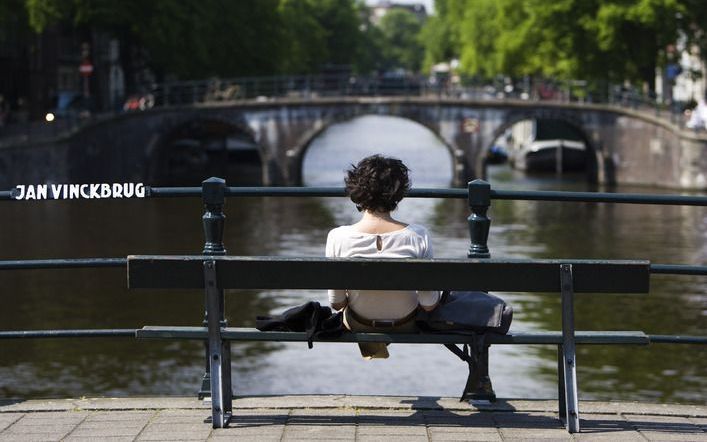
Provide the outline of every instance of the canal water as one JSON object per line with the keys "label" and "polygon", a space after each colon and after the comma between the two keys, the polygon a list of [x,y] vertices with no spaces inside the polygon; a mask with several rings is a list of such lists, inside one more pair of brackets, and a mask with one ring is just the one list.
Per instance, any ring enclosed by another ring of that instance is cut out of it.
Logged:
{"label": "canal water", "polygon": [[[489,244],[495,258],[566,258],[649,259],[656,263],[704,264],[707,258],[707,223],[704,208],[570,203],[494,201],[489,215],[493,220]],[[153,395],[193,395],[203,373],[203,346],[198,342],[121,339],[100,339],[0,341],[0,398]],[[123,257],[129,254],[194,254],[202,251],[201,206],[199,199],[156,199],[150,200],[3,202],[0,220],[0,259],[83,257]],[[452,396],[460,395],[466,378],[466,366],[440,345],[393,345],[389,360],[362,361],[355,345],[317,343],[311,351],[303,343],[242,343],[233,345],[234,391],[240,395],[327,393]],[[136,328],[146,325],[200,325],[204,300],[200,291],[127,291],[124,269],[9,271],[0,273],[1,294],[0,329],[105,328]],[[704,403],[707,396],[706,348],[688,345],[654,345],[645,347],[617,346],[579,346],[578,351],[580,398],[585,399]],[[343,169],[367,154],[379,152],[400,157],[411,167],[414,187],[449,187],[452,165],[447,148],[424,127],[399,119],[369,116],[328,128],[312,145],[303,163],[306,185],[342,185]],[[351,203],[342,198],[228,198],[225,243],[230,255],[323,256],[327,231],[336,226],[357,221],[358,214]],[[649,295],[577,295],[576,328],[586,330],[641,330],[651,334],[704,335],[707,327],[707,278],[688,276],[654,276]],[[550,398],[557,395],[555,348],[548,346],[495,346],[491,351],[491,376],[500,397]],[[464,200],[404,199],[396,215],[401,220],[423,224],[430,228],[436,257],[464,258],[468,247],[467,208]],[[327,301],[324,291],[239,291],[226,294],[227,317],[231,326],[253,326],[256,315],[274,313],[309,300]],[[559,299],[557,295],[500,293],[515,308],[513,331],[558,329],[560,325]],[[489,180],[497,189],[592,190],[579,177],[529,176],[496,165],[489,170]],[[666,193],[661,189],[623,187],[611,190]]]}

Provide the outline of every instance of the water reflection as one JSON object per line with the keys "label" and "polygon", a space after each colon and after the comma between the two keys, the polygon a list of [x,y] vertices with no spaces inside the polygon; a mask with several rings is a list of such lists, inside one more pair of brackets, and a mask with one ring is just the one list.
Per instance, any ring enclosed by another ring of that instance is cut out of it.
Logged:
{"label": "water reflection", "polygon": [[[541,258],[646,258],[658,263],[704,263],[707,228],[704,208],[689,207],[493,201],[490,247],[494,257]],[[168,199],[164,200],[23,202],[3,202],[0,223],[0,259],[110,256],[199,253],[203,245],[199,199]],[[201,342],[57,339],[0,342],[0,395],[4,397],[36,397],[90,395],[193,394],[203,371]],[[459,395],[465,380],[465,365],[441,346],[394,346],[390,361],[362,361],[354,345],[318,344],[310,351],[305,344],[246,343],[234,345],[234,388],[238,394],[326,393]],[[146,325],[200,325],[204,295],[198,291],[127,291],[123,270],[107,269],[0,272],[4,308],[0,310],[1,329],[92,328],[131,328]],[[578,351],[581,398],[704,402],[707,392],[706,353],[703,346],[654,345],[649,347],[580,347]],[[231,255],[322,256],[327,231],[335,226],[353,222],[360,216],[346,198],[231,198],[226,203],[225,245]],[[447,147],[424,138],[425,129],[408,123],[390,130],[389,120],[368,117],[332,128],[312,145],[305,161],[305,181],[311,185],[341,185],[345,167],[376,149],[401,158],[412,167],[414,185],[446,187],[452,177]],[[639,330],[659,334],[704,334],[707,303],[705,278],[656,276],[649,295],[580,295],[576,302],[578,328]],[[554,347],[497,347],[492,349],[492,376],[500,397],[552,397],[556,396]],[[437,257],[465,258],[469,243],[465,200],[406,199],[397,214],[401,219],[429,226]],[[311,299],[326,302],[324,291],[229,291],[226,303],[229,324],[252,327],[256,315],[279,311]],[[559,300],[556,295],[502,294],[515,308],[513,330],[559,329]],[[529,177],[500,167],[489,172],[491,183],[499,188],[587,190],[584,182],[551,177]]]}
{"label": "water reflection", "polygon": [[[703,264],[702,255],[705,244],[704,208],[688,207],[577,203],[519,202],[498,201],[493,204],[492,250],[518,257],[547,258],[648,259],[656,263]],[[702,363],[707,353],[701,346],[653,345],[649,347],[607,347],[583,346],[578,348],[579,376],[584,397],[610,399],[619,396],[665,401],[704,401],[707,371]],[[576,302],[576,324],[579,330],[642,330],[649,334],[704,335],[704,319],[707,302],[705,278],[659,275],[651,278],[651,289],[649,295],[630,295],[590,294],[578,296]],[[518,300],[513,304],[526,320],[544,329],[560,329],[559,300],[556,296],[539,296]],[[523,180],[532,188],[568,190],[569,186],[553,178],[538,179],[535,186],[527,175]],[[505,188],[521,185],[518,181],[506,182],[514,174],[501,168],[496,175],[492,174],[492,184]],[[555,349],[538,347],[533,350],[536,355],[546,360],[555,359]],[[540,371],[548,380],[555,376],[555,367],[548,366]],[[619,191],[662,192],[657,189],[625,189]],[[587,190],[574,183],[571,190]],[[527,247],[528,243],[543,246]]]}

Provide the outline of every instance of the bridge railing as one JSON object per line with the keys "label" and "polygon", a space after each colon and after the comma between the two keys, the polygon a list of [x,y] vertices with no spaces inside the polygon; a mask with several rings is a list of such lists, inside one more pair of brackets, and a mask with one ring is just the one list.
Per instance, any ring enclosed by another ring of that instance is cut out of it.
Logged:
{"label": "bridge railing", "polygon": [[[630,193],[507,190],[494,190],[486,181],[476,180],[469,183],[468,188],[417,188],[409,190],[407,198],[464,199],[468,201],[470,214],[467,220],[469,229],[470,241],[467,256],[471,258],[489,258],[490,252],[487,243],[491,222],[487,215],[492,200],[504,200],[633,204],[692,206],[707,207],[707,197],[701,196]],[[185,198],[202,197],[205,209],[203,220],[205,236],[205,244],[202,253],[206,255],[225,253],[222,242],[223,216],[222,210],[227,198],[260,197],[313,197],[336,198],[346,197],[345,189],[338,187],[227,187],[224,180],[212,178],[203,182],[202,187],[145,187],[145,198]],[[102,258],[76,258],[0,260],[0,271],[50,269],[102,268],[125,268],[128,259],[121,257]],[[0,338],[77,337],[130,336],[134,329],[102,330],[56,330],[0,331]],[[707,266],[688,264],[650,264],[651,274],[693,275],[707,276]],[[651,340],[657,342],[684,342],[707,343],[707,337],[696,337],[652,335]],[[17,200],[18,189],[0,191],[0,202],[19,204],[25,200]]]}
{"label": "bridge railing", "polygon": [[259,99],[264,100],[275,97],[313,98],[327,96],[355,96],[388,95],[423,96],[434,90],[423,76],[403,75],[394,77],[346,75],[304,75],[300,76],[281,76],[245,77],[226,79],[215,78],[206,80],[181,82],[168,82],[155,85],[150,92],[154,97],[154,106],[167,106],[201,104],[225,101]]}
{"label": "bridge railing", "polygon": [[[528,79],[515,83],[503,78],[491,81],[468,78],[452,79],[403,74],[366,75],[320,74],[316,75],[221,78],[193,81],[175,81],[156,84],[141,93],[128,98],[121,112],[137,112],[156,107],[193,106],[245,100],[268,101],[277,98],[313,99],[323,97],[378,96],[428,97],[490,101],[517,100],[541,103],[605,104],[646,113],[666,120],[683,129],[687,120],[680,103],[665,104],[656,97],[640,93],[635,90],[614,86],[607,89],[606,93],[599,94],[590,92],[586,81],[569,80]],[[102,112],[83,118],[62,118],[49,122],[39,121],[13,124],[0,128],[0,146],[49,140],[68,135],[97,120],[112,118],[120,112]]]}
{"label": "bridge railing", "polygon": [[329,96],[406,96],[452,98],[484,100],[503,100],[510,99],[537,102],[585,103],[604,104],[652,113],[684,128],[685,119],[680,103],[665,104],[654,94],[648,94],[616,85],[609,86],[605,93],[590,92],[587,81],[579,80],[526,79],[517,83],[503,77],[490,81],[473,78],[440,78],[406,74],[392,75],[317,74],[319,75],[246,77],[225,79],[217,78],[205,80],[161,83],[154,86],[150,92],[155,106],[191,105],[226,101],[256,99],[264,100],[281,97],[314,98]]}
{"label": "bridge railing", "polygon": [[684,103],[661,101],[657,96],[618,86],[611,86],[603,93],[590,92],[587,81],[570,80],[528,79],[515,83],[503,78],[491,81],[463,77],[454,81],[419,75],[329,75],[247,77],[224,79],[217,78],[198,81],[163,83],[156,85],[148,95],[153,106],[195,105],[244,100],[266,101],[277,98],[313,99],[322,97],[371,96],[397,96],[479,100],[490,101],[519,100],[540,103],[602,104],[644,113],[667,121],[684,130],[688,119],[684,112]]}
{"label": "bridge railing", "polygon": [[[467,257],[480,259],[491,257],[487,242],[491,221],[487,215],[492,200],[514,200],[638,204],[707,206],[707,197],[695,196],[581,192],[495,190],[485,181],[477,180],[470,183],[466,189],[449,189],[427,188],[411,189],[406,197],[416,198],[466,199],[471,213],[468,219],[470,241]],[[212,178],[203,182],[202,187],[147,187],[145,193],[146,198],[170,198],[201,197],[205,209],[202,218],[205,240],[202,255],[226,255],[226,250],[223,241],[224,216],[223,209],[227,198],[246,197],[346,197],[345,189],[336,187],[227,187],[224,179]],[[0,272],[45,269],[115,268],[127,268],[127,259],[122,257],[109,258],[79,258],[0,260]],[[0,330],[0,339],[71,338],[116,338],[135,337],[138,328],[110,329],[89,329]],[[692,275],[707,276],[707,266],[678,264],[650,264],[650,274]],[[707,336],[663,335],[648,335],[651,344],[707,344]],[[199,398],[210,395],[209,385],[210,359],[207,347],[205,348],[204,371]],[[0,201],[22,203],[17,199],[17,189],[0,191]],[[220,322],[227,327],[226,317],[220,317]]]}

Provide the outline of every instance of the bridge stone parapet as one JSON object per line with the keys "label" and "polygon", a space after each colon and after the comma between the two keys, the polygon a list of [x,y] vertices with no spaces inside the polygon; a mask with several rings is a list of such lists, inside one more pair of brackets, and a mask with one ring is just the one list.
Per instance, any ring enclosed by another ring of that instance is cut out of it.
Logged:
{"label": "bridge stone parapet", "polygon": [[530,118],[549,118],[562,120],[575,127],[583,134],[590,153],[589,180],[607,184],[635,184],[687,189],[707,189],[707,135],[690,132],[648,113],[605,105],[502,100],[469,100],[417,97],[343,97],[339,98],[286,98],[263,101],[239,101],[179,107],[157,108],[138,113],[124,114],[96,121],[77,132],[49,142],[0,147],[0,183],[4,189],[18,184],[46,182],[73,182],[140,181],[150,184],[158,183],[175,133],[198,122],[218,124],[253,141],[257,148],[261,166],[262,185],[296,185],[301,183],[303,161],[311,143],[331,125],[365,115],[385,115],[405,118],[423,125],[436,134],[449,150],[452,160],[454,185],[462,185],[472,179],[484,176],[486,152],[504,131],[518,121]]}

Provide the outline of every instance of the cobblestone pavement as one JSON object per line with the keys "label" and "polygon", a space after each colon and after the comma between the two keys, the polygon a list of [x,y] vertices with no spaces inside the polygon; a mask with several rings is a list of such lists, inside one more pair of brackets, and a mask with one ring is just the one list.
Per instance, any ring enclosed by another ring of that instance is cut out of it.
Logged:
{"label": "cobblestone pavement", "polygon": [[569,435],[557,417],[555,401],[502,400],[492,405],[472,405],[452,399],[425,397],[328,396],[283,396],[239,398],[234,401],[234,415],[228,428],[215,430],[203,420],[209,416],[209,405],[191,398],[116,398],[18,401],[0,400],[0,441],[224,441],[231,440],[264,442],[271,441],[368,441],[372,442],[566,440],[645,441],[707,441],[707,406],[650,404],[618,402],[580,402],[581,433]]}

